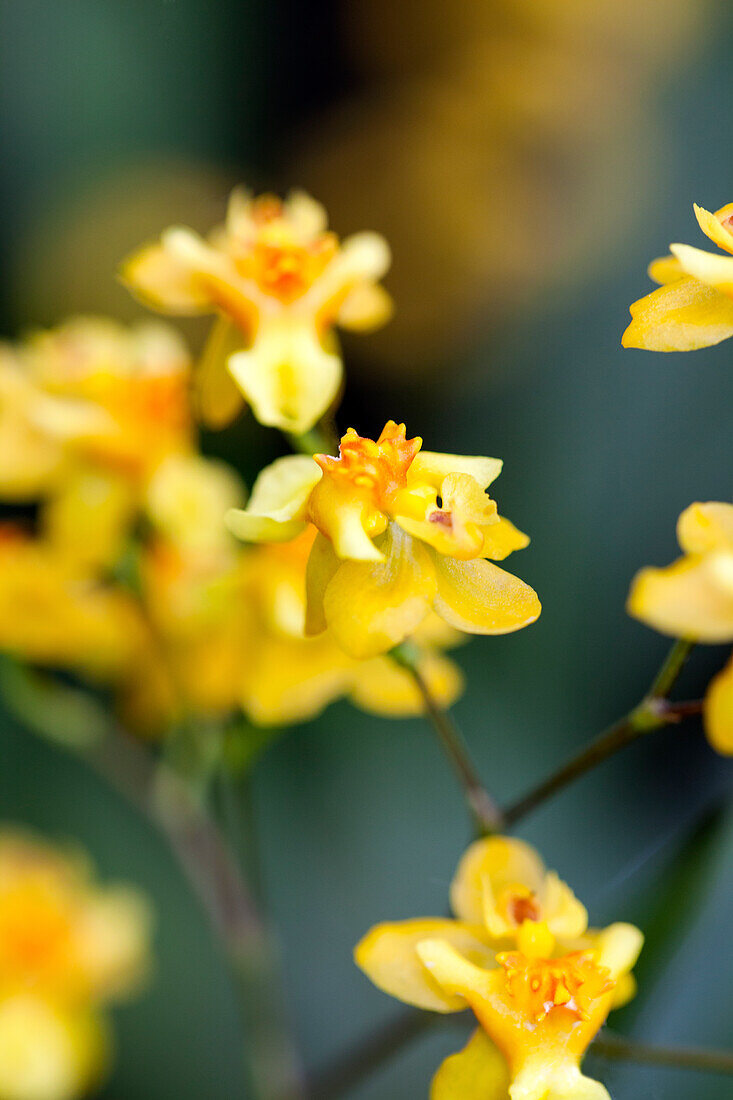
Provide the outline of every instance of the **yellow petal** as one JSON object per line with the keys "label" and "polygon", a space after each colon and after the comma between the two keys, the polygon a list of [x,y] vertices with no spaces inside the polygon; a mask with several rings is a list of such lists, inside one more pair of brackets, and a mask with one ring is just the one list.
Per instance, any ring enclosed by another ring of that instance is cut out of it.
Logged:
{"label": "yellow petal", "polygon": [[733,296],[733,258],[712,253],[684,244],[672,244],[669,249],[679,260],[686,273],[728,296]]}
{"label": "yellow petal", "polygon": [[699,225],[708,238],[725,251],[733,254],[733,234],[723,226],[722,221],[730,212],[729,206],[723,208],[714,214],[693,203],[694,211]]}
{"label": "yellow petal", "polygon": [[695,502],[682,512],[677,523],[677,535],[680,546],[686,553],[701,554],[720,549],[733,548],[733,505],[725,502]]}
{"label": "yellow petal", "polygon": [[488,991],[491,967],[495,965],[495,957],[492,951],[488,953],[488,959],[479,959],[475,961],[469,957],[467,952],[457,949],[453,941],[442,935],[440,938],[425,938],[416,944],[415,950],[423,965],[431,976],[439,985],[445,995],[454,998],[475,994],[478,1000],[483,999]]}
{"label": "yellow petal", "polygon": [[211,297],[204,283],[193,273],[188,265],[172,254],[160,242],[142,248],[122,263],[120,277],[134,295],[147,305],[164,312],[186,316],[210,312],[214,309]]}
{"label": "yellow petal", "polygon": [[733,755],[733,660],[710,682],[704,702],[704,723],[707,736],[713,748],[724,755]]}
{"label": "yellow petal", "polygon": [[622,336],[622,346],[663,352],[686,351],[714,345],[733,335],[733,302],[723,294],[694,278],[683,278],[658,289],[631,305],[630,310],[633,320]]}
{"label": "yellow petal", "polygon": [[494,954],[482,938],[480,930],[459,922],[437,918],[426,918],[399,922],[382,923],[373,928],[356,947],[354,955],[356,963],[380,989],[404,1002],[418,1007],[443,1013],[460,1011],[466,1008],[466,1002],[462,997],[446,993],[439,983],[432,978],[421,962],[417,952],[417,945],[437,937],[443,942],[454,945],[464,958],[486,967],[494,966]]}
{"label": "yellow petal", "polygon": [[451,885],[450,898],[453,911],[460,920],[478,924],[484,919],[484,882],[488,879],[495,894],[499,894],[506,886],[517,884],[525,885],[533,893],[539,891],[544,877],[544,865],[539,855],[531,845],[519,839],[501,836],[478,840],[471,844],[460,861]]}
{"label": "yellow petal", "polygon": [[411,464],[408,473],[408,485],[419,483],[429,483],[439,490],[445,478],[451,474],[467,474],[473,477],[483,491],[501,474],[503,463],[500,459],[476,456],[465,456],[421,450]]}
{"label": "yellow petal", "polygon": [[656,282],[663,285],[673,282],[685,276],[685,272],[679,260],[673,254],[655,259],[648,267],[648,275]]}
{"label": "yellow petal", "polygon": [[480,1027],[474,1033],[462,1051],[449,1057],[444,1061],[434,1077],[431,1085],[430,1100],[508,1100],[509,1071],[505,1058]]}
{"label": "yellow petal", "polygon": [[313,543],[306,567],[306,591],[307,601],[306,608],[305,629],[306,635],[314,635],[326,630],[327,626],[324,609],[324,598],[327,587],[341,564],[341,560],[337,556],[329,539],[318,532]]}
{"label": "yellow petal", "polygon": [[[387,657],[378,657],[359,663],[354,671],[350,698],[358,706],[368,712],[388,717],[403,717],[423,714],[424,710],[424,701],[411,675]],[[419,661],[420,671],[433,697],[441,708],[449,708],[463,691],[464,681],[461,671],[451,660],[436,654],[424,654]]]}
{"label": "yellow petal", "polygon": [[509,1094],[512,1100],[611,1100],[609,1093],[601,1083],[585,1076],[572,1056],[560,1049],[552,1050],[552,1057],[546,1054],[527,1059],[511,1084]]}
{"label": "yellow petal", "polygon": [[306,455],[291,455],[277,460],[260,473],[255,483],[246,510],[230,510],[225,517],[226,526],[237,537],[251,542],[278,541],[289,541],[304,529],[305,523],[303,512],[308,498],[314,486],[321,478],[322,472],[313,459]]}
{"label": "yellow petal", "polygon": [[344,561],[328,584],[324,599],[324,611],[327,622],[342,648],[353,657],[367,658],[386,652],[405,639],[427,615],[436,591],[435,573],[426,548],[402,532],[393,524],[378,542],[385,558],[384,562]]}
{"label": "yellow petal", "polygon": [[[664,634],[676,637],[710,643],[733,641],[733,583],[725,584],[725,565],[733,562],[733,555],[719,553],[681,558],[665,569],[647,568],[640,571],[633,581],[627,604],[629,614]],[[733,566],[729,564],[729,573]]]}
{"label": "yellow petal", "polygon": [[284,213],[287,220],[290,224],[295,235],[302,238],[311,239],[324,232],[327,228],[328,222],[326,210],[317,200],[304,191],[296,189],[290,192],[284,204]]}
{"label": "yellow petal", "polygon": [[256,724],[264,726],[280,726],[306,721],[316,716],[330,703],[349,690],[352,662],[329,637],[323,635],[318,638],[288,639],[268,637],[257,638],[257,652],[246,672],[241,698],[244,711]]}
{"label": "yellow petal", "polygon": [[394,311],[394,305],[391,296],[380,284],[365,282],[357,285],[348,294],[341,306],[336,319],[338,325],[350,331],[359,332],[370,332],[380,327],[389,321]]}
{"label": "yellow petal", "polygon": [[610,972],[613,979],[617,980],[631,970],[635,964],[641,951],[644,941],[644,937],[639,929],[628,923],[619,922],[611,925],[599,932],[596,939],[597,959],[599,965],[607,968]]}
{"label": "yellow petal", "polygon": [[134,489],[126,479],[86,471],[69,479],[61,491],[46,503],[41,514],[41,524],[44,535],[67,564],[83,567],[111,567],[119,561],[131,532],[138,505]]}
{"label": "yellow petal", "polygon": [[626,973],[619,978],[613,991],[613,998],[611,1008],[616,1009],[623,1007],[636,997],[637,989],[637,983],[633,973]]}
{"label": "yellow petal", "polygon": [[438,590],[433,606],[436,612],[449,624],[468,633],[481,634],[502,634],[517,630],[535,621],[541,612],[541,605],[535,591],[524,582],[485,560],[459,561],[433,553]]}
{"label": "yellow petal", "polygon": [[585,934],[588,923],[588,914],[586,908],[577,898],[568,885],[559,878],[555,872],[549,872],[545,877],[542,889],[541,899],[543,912],[549,928],[555,938],[565,941],[572,940]]}
{"label": "yellow petal", "polygon": [[529,545],[530,540],[528,536],[515,527],[509,520],[503,517],[499,517],[498,522],[482,528],[484,539],[482,555],[493,560],[502,560],[516,550],[522,549]]}
{"label": "yellow petal", "polygon": [[100,1019],[89,1011],[63,1011],[39,997],[26,993],[6,997],[0,1005],[0,1094],[7,1100],[70,1100],[85,1093],[101,1076],[108,1057],[108,1037]]}
{"label": "yellow petal", "polygon": [[298,434],[308,431],[327,410],[336,397],[342,380],[342,364],[340,355],[324,347],[312,325],[305,321],[293,323],[263,319],[251,348],[231,355],[227,362],[228,369],[247,400],[260,423]]}
{"label": "yellow petal", "polygon": [[228,318],[220,317],[214,322],[194,375],[194,401],[199,418],[206,427],[217,430],[224,427],[236,417],[244,403],[241,393],[227,369],[227,361],[230,355],[242,348],[243,338],[240,329]]}
{"label": "yellow petal", "polygon": [[169,541],[188,551],[215,551],[226,548],[230,541],[224,525],[224,517],[229,509],[233,510],[245,500],[246,492],[238,474],[226,463],[196,454],[170,455],[158,466],[147,487],[146,499],[148,515],[153,525],[163,533]]}

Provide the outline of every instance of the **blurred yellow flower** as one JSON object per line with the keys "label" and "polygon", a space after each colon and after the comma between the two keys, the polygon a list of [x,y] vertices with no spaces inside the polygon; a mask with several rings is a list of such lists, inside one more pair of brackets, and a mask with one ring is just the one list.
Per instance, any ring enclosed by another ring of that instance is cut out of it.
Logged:
{"label": "blurred yellow flower", "polygon": [[213,231],[206,241],[189,229],[174,226],[164,232],[159,243],[143,247],[122,265],[122,280],[150,307],[177,314],[220,313],[222,320],[216,325],[203,360],[199,385],[203,418],[214,425],[227,422],[241,405],[232,379],[262,423],[300,434],[310,428],[333,403],[342,381],[342,361],[333,332],[334,325],[363,332],[387,321],[392,301],[377,282],[389,267],[390,257],[386,242],[378,234],[363,232],[341,242],[328,230],[325,210],[304,192],[293,192],[285,202],[267,194],[255,199],[238,188],[231,196],[225,225]]}
{"label": "blurred yellow flower", "polygon": [[149,912],[142,898],[128,887],[100,887],[94,884],[85,861],[61,852],[27,835],[6,828],[0,835],[0,1095],[8,1100],[69,1100],[83,1093],[99,1077],[107,1057],[106,1026],[99,1010],[105,1004],[137,989],[148,966]]}
{"label": "blurred yellow flower", "polygon": [[189,450],[193,440],[189,402],[190,358],[178,333],[164,323],[147,321],[128,327],[108,318],[79,317],[68,320],[55,329],[32,334],[16,352],[39,397],[33,420],[49,437],[64,444],[75,456],[93,462],[95,470],[101,466],[133,477],[144,476],[168,454]]}
{"label": "blurred yellow flower", "polygon": [[[251,720],[261,725],[280,725],[312,718],[338,697],[347,696],[358,706],[372,713],[393,717],[421,714],[424,705],[412,677],[383,656],[361,661],[345,654],[329,630],[314,637],[305,637],[306,600],[304,571],[315,533],[311,527],[289,544],[273,544],[256,548],[245,555],[241,564],[245,599],[253,620],[247,638],[247,653],[241,667],[241,705]],[[460,635],[435,618],[425,621],[417,636],[420,669],[440,706],[451,706],[463,688],[462,676],[456,665],[437,651],[458,641]]]}
{"label": "blurred yellow flower", "polygon": [[[410,675],[384,658],[362,661],[347,656],[328,631],[316,637],[305,637],[305,568],[314,533],[308,531],[290,544],[241,549],[235,555],[193,556],[159,538],[145,551],[142,561],[143,596],[153,627],[157,660],[144,650],[121,686],[124,714],[136,728],[165,728],[181,710],[215,719],[240,710],[257,726],[282,726],[311,719],[336,699],[345,697],[369,712],[392,717],[416,715],[422,712],[422,701]],[[455,701],[463,686],[461,672],[438,650],[457,643],[459,635],[439,621],[428,621],[418,635],[420,668],[436,698],[446,707]]]}
{"label": "blurred yellow flower", "polygon": [[372,929],[356,948],[355,961],[380,988],[407,1003],[443,1013],[472,1008],[481,1026],[461,1053],[448,1058],[434,1078],[431,1093],[433,1100],[586,1100],[608,1098],[605,1088],[581,1075],[580,1060],[611,1009],[631,996],[630,971],[641,948],[642,936],[632,925],[617,924],[600,931],[587,931],[587,912],[555,874],[546,872],[538,854],[527,844],[505,836],[476,841],[463,857],[451,887],[451,903],[457,919],[426,919],[383,924]]}
{"label": "blurred yellow flower", "polygon": [[405,427],[389,421],[376,443],[349,430],[341,441],[339,459],[324,455],[287,457],[276,461],[258,477],[246,510],[230,512],[227,521],[232,532],[248,542],[289,541],[312,523],[318,530],[307,568],[308,634],[329,629],[350,656],[365,658],[384,653],[414,632],[433,609],[450,626],[469,633],[500,634],[516,630],[536,620],[542,607],[530,586],[485,559],[503,559],[513,550],[526,546],[529,539],[497,514],[496,503],[484,492],[501,470],[500,460],[421,451],[421,439],[406,440]]}
{"label": "blurred yellow flower", "polygon": [[46,542],[32,538],[12,524],[0,524],[0,650],[37,664],[73,670],[96,679],[114,679],[129,668],[145,636],[145,628],[131,594],[78,569]]}
{"label": "blurred yellow flower", "polygon": [[727,665],[710,683],[704,701],[703,716],[706,733],[711,744],[718,752],[728,755],[733,755],[733,656]]}
{"label": "blurred yellow flower", "polygon": [[623,346],[659,351],[687,351],[714,345],[733,335],[733,204],[728,204],[713,214],[695,204],[694,211],[701,229],[710,240],[729,255],[723,256],[682,244],[671,244],[671,255],[653,261],[649,268],[650,277],[661,284],[659,289],[636,302],[630,307],[632,319],[622,338]]}
{"label": "blurred yellow flower", "polygon": [[[627,606],[629,613],[662,633],[702,643],[719,644],[733,642],[733,504],[722,502],[693,503],[680,515],[677,526],[677,537],[684,556],[665,568],[645,568],[639,572],[632,583]],[[729,666],[711,684],[704,708],[705,727],[711,744],[720,752],[733,754],[733,666]]]}

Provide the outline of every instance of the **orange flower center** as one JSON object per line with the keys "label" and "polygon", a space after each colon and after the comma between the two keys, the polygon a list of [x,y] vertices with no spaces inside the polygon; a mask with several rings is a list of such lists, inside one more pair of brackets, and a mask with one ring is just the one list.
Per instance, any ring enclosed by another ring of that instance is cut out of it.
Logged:
{"label": "orange flower center", "polygon": [[351,427],[341,439],[338,458],[326,455],[314,455],[315,460],[326,475],[341,483],[370,495],[377,507],[384,511],[388,509],[395,494],[406,486],[407,473],[422,444],[420,437],[407,440],[405,426],[389,420],[377,441],[359,435]]}
{"label": "orange flower center", "polygon": [[505,969],[507,993],[521,1013],[535,1023],[539,1023],[553,1009],[561,1007],[573,1013],[580,1019],[587,1019],[595,1002],[614,987],[609,971],[595,962],[592,953],[577,952],[555,959],[530,958],[518,952],[507,952],[497,955],[497,962]]}
{"label": "orange flower center", "polygon": [[288,219],[287,212],[282,202],[276,196],[264,195],[252,205],[251,218],[255,231],[252,237],[234,242],[235,262],[241,276],[254,280],[262,292],[288,303],[302,296],[313,284],[338,251],[338,240],[333,233],[323,232],[309,240],[299,239]]}
{"label": "orange flower center", "polygon": [[3,898],[0,910],[0,956],[5,977],[12,973],[29,978],[56,967],[68,949],[71,930],[68,914],[53,901],[40,886],[28,885],[19,887]]}

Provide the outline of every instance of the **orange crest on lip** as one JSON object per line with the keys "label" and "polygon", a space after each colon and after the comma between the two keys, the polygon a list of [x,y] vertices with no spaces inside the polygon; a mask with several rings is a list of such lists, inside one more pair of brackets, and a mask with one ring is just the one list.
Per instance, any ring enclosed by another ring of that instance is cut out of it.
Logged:
{"label": "orange crest on lip", "polygon": [[348,483],[355,488],[373,493],[377,504],[382,508],[386,508],[394,494],[406,485],[407,471],[422,445],[422,439],[418,437],[407,440],[405,424],[398,425],[393,421],[388,421],[376,442],[366,437],[359,436],[353,428],[349,429],[340,441],[338,458],[326,455],[314,455],[315,460],[326,475]]}
{"label": "orange crest on lip", "polygon": [[518,952],[506,952],[497,955],[497,962],[505,969],[507,994],[524,1016],[538,1023],[554,1008],[561,1007],[574,1013],[581,1019],[587,1019],[595,1001],[614,987],[609,971],[596,963],[591,953],[578,951],[556,959],[543,959],[531,958]]}

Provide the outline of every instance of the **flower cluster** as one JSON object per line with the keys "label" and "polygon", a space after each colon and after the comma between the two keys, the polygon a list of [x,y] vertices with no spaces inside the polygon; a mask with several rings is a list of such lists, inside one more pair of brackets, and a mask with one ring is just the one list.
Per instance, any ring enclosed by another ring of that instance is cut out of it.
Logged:
{"label": "flower cluster", "polygon": [[[379,281],[389,266],[389,248],[375,232],[340,240],[328,230],[324,209],[302,192],[281,200],[233,192],[225,224],[203,239],[189,229],[171,228],[124,263],[121,276],[136,296],[161,312],[217,315],[198,367],[173,329],[150,321],[129,329],[106,319],[78,318],[0,350],[0,503],[34,505],[0,526],[0,651],[35,665],[63,671],[111,694],[125,726],[149,734],[216,727],[221,736],[248,725],[276,726],[308,719],[342,696],[373,714],[397,716],[427,712],[435,722],[478,818],[478,781],[444,713],[462,691],[461,673],[443,652],[471,634],[498,635],[520,630],[537,619],[542,609],[534,588],[498,565],[530,540],[502,515],[490,491],[503,466],[500,459],[429,451],[394,420],[374,440],[349,427],[337,446],[323,420],[340,394],[343,368],[334,328],[367,330],[387,321],[392,303]],[[629,923],[589,929],[586,909],[529,844],[495,834],[471,844],[450,887],[453,917],[379,924],[357,945],[356,961],[378,987],[407,1003],[445,1014],[470,1008],[480,1025],[464,1050],[446,1060],[432,1082],[432,1100],[609,1100],[604,1086],[583,1076],[580,1061],[612,1009],[632,998],[641,933]],[[67,1100],[85,1089],[99,1073],[105,1047],[97,1008],[129,986],[144,966],[147,922],[138,898],[94,888],[82,867],[23,837],[0,837],[0,1094],[11,1100]],[[629,613],[677,639],[730,645],[733,641],[733,504],[709,501],[686,508],[677,525],[683,557],[665,569],[644,569],[632,583]],[[634,306],[625,344],[665,350],[701,347],[733,334],[733,207],[714,214],[695,208],[702,228],[731,258],[677,245],[650,269],[663,286]],[[199,452],[195,420],[221,427],[246,403],[260,422],[280,429],[299,453],[277,459],[257,476],[250,498],[234,469]],[[703,707],[707,734],[715,748],[733,755],[733,659],[710,685]],[[667,706],[660,690],[644,701]]]}
{"label": "flower cluster", "polygon": [[[422,704],[412,679],[394,664],[358,660],[343,652],[332,632],[314,639],[305,636],[305,590],[306,540],[285,547],[244,548],[227,533],[222,517],[246,499],[246,490],[232,468],[198,454],[191,397],[191,359],[176,333],[160,322],[128,328],[101,318],[76,318],[49,332],[35,333],[21,345],[5,348],[0,359],[0,498],[39,503],[36,530],[16,521],[0,523],[0,649],[37,665],[68,670],[88,681],[114,689],[121,715],[134,729],[160,733],[184,717],[221,718],[241,712],[260,725],[281,725],[312,717],[338,696],[346,696],[372,712],[397,716],[418,713]],[[462,690],[460,672],[438,651],[457,642],[459,632],[429,620],[417,636],[422,670],[442,704],[449,705]]]}
{"label": "flower cluster", "polygon": [[547,871],[535,850],[520,840],[498,835],[472,843],[460,862],[449,893],[455,918],[428,918],[376,925],[356,947],[355,961],[377,986],[408,1004],[445,1014],[471,1008],[480,1026],[462,1052],[446,1059],[432,1082],[431,1100],[536,1100],[608,1100],[605,1088],[582,1075],[579,1062],[611,1010],[629,1000],[635,989],[631,971],[642,945],[641,933],[630,924],[615,924],[601,930],[589,929],[586,909],[555,873]]}
{"label": "flower cluster", "polygon": [[104,1006],[137,990],[148,966],[149,913],[143,899],[128,887],[98,887],[93,881],[85,859],[55,850],[37,839],[5,828],[0,834],[0,1095],[9,1100],[73,1100],[101,1078],[108,1060],[110,1041],[102,1010]]}

